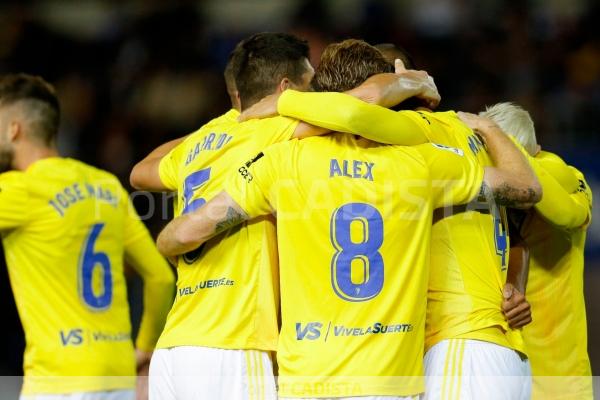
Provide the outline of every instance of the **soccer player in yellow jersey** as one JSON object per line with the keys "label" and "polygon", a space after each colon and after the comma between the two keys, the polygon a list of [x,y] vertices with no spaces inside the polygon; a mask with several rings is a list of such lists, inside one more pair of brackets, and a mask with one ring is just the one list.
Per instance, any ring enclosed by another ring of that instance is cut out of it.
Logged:
{"label": "soccer player in yellow jersey", "polygon": [[[246,220],[276,213],[281,282],[282,322],[278,352],[281,397],[308,398],[389,396],[393,398],[413,398],[425,390],[422,382],[425,314],[430,234],[433,210],[440,206],[468,202],[476,197],[483,182],[492,194],[525,207],[540,199],[537,183],[523,156],[502,134],[486,137],[487,145],[502,167],[485,169],[461,149],[428,143],[414,148],[382,145],[348,135],[333,134],[328,136],[278,144],[265,150],[243,165],[231,168],[232,175],[221,193],[203,207],[171,222],[159,236],[159,250],[170,256],[182,254],[201,245],[214,235]],[[377,50],[363,42],[351,40],[330,46],[325,50],[315,79],[320,90],[343,91],[356,86],[373,74],[385,70],[386,62]]]}
{"label": "soccer player in yellow jersey", "polygon": [[[152,399],[179,398],[250,398],[258,396],[275,397],[275,388],[269,352],[276,349],[277,342],[278,278],[275,246],[274,225],[267,217],[230,231],[211,241],[197,252],[179,258],[177,296],[152,362],[150,381]],[[233,110],[203,126],[161,158],[153,155],[136,167],[131,179],[146,189],[178,191],[177,216],[192,211],[221,190],[230,167],[244,161],[248,154],[255,154],[270,144],[325,131],[283,117],[237,123],[237,111]],[[307,60],[308,50],[306,43],[290,35],[272,33],[255,35],[239,44],[231,55],[229,70],[235,71],[237,95],[243,108],[248,107],[267,94],[280,91],[287,86],[305,88],[314,73]],[[420,129],[416,123],[408,127],[407,131]]]}
{"label": "soccer player in yellow jersey", "polygon": [[55,146],[59,120],[59,104],[53,88],[41,78],[22,74],[0,77],[0,170],[7,171],[0,174],[0,227],[10,279],[26,338],[24,361],[25,378],[22,393],[22,399],[54,399],[57,394],[66,399],[134,399],[136,356],[132,342],[123,263],[131,265],[144,279],[144,312],[136,346],[139,361],[148,360],[162,329],[172,298],[173,275],[167,263],[157,250],[149,234],[129,202],[128,194],[113,175],[75,160],[60,157]]}
{"label": "soccer player in yellow jersey", "polygon": [[529,249],[530,259],[527,287],[527,296],[533,311],[533,321],[523,329],[523,333],[533,373],[533,387],[532,396],[533,400],[570,399],[592,400],[593,396],[590,362],[587,351],[587,335],[586,316],[583,289],[584,249],[587,228],[591,221],[592,194],[581,172],[565,164],[558,156],[541,150],[537,143],[533,124],[523,122],[530,118],[527,112],[519,107],[508,103],[500,103],[479,114],[492,119],[508,133],[519,141],[539,166],[536,170],[544,191],[543,200],[517,222],[519,231]]}
{"label": "soccer player in yellow jersey", "polygon": [[[529,397],[529,367],[524,355],[525,351],[520,331],[510,327],[502,309],[504,288],[507,277],[508,257],[508,241],[505,209],[492,199],[478,199],[467,205],[436,210],[432,232],[431,269],[428,296],[428,308],[425,346],[427,351],[426,370],[430,377],[426,397],[436,399],[472,396],[476,398],[520,399]],[[429,128],[421,138],[422,142],[429,141],[458,148],[476,158],[482,166],[492,165],[492,160],[478,136],[465,126],[454,112],[436,113],[403,111],[399,113],[366,103],[340,93],[303,93],[288,91],[280,95],[277,108],[280,114],[329,128],[355,133],[372,134],[376,131],[389,135],[400,128],[408,115],[426,120]],[[527,310],[520,310],[515,319],[528,314]],[[519,293],[515,290],[511,297],[519,297]],[[468,375],[467,381],[461,378]]]}

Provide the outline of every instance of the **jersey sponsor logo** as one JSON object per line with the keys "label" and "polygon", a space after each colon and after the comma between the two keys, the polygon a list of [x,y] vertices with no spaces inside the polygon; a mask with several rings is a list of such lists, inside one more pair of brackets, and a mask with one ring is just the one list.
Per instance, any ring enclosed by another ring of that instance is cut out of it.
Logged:
{"label": "jersey sponsor logo", "polygon": [[343,160],[331,159],[330,164],[330,177],[342,176],[357,179],[363,179],[373,181],[373,171],[374,163],[356,160]]}
{"label": "jersey sponsor logo", "polygon": [[296,322],[295,326],[296,330],[296,338],[298,341],[305,340],[315,340],[323,338],[326,342],[331,333],[335,337],[352,337],[379,334],[395,334],[408,333],[413,331],[413,325],[409,323],[384,324],[379,321],[365,327],[357,327],[342,325],[336,325],[331,322],[327,323],[324,336],[322,336],[322,329],[325,325],[320,322],[309,322],[304,324],[300,322]]}
{"label": "jersey sponsor logo", "polygon": [[70,346],[68,345],[77,346],[83,344],[83,330],[79,328],[75,328],[77,329],[72,329],[68,331],[61,330],[59,333],[61,342],[63,347]]}
{"label": "jersey sponsor logo", "polygon": [[297,340],[315,340],[319,338],[321,334],[321,329],[323,326],[323,324],[319,322],[310,322],[303,326],[303,323],[296,322],[296,336]]}
{"label": "jersey sponsor logo", "polygon": [[216,288],[222,286],[233,286],[235,281],[225,278],[216,279],[206,280],[198,283],[194,286],[190,286],[178,288],[179,297],[182,297],[195,294],[196,292],[200,290]]}
{"label": "jersey sponsor logo", "polygon": [[105,332],[101,331],[85,332],[81,327],[68,330],[61,330],[59,333],[61,343],[63,347],[70,346],[78,346],[86,342],[122,342],[131,340],[131,336],[129,332]]}
{"label": "jersey sponsor logo", "polygon": [[233,139],[233,136],[229,135],[226,133],[217,134],[212,132],[207,135],[203,137],[202,143],[198,142],[194,147],[190,149],[186,158],[185,165],[186,166],[196,159],[198,155],[202,152],[207,151],[212,151],[219,150]]}
{"label": "jersey sponsor logo", "polygon": [[334,326],[334,332],[333,332],[335,336],[362,336],[372,334],[401,333],[406,333],[411,332],[413,328],[412,324],[396,324],[386,325],[382,323],[378,322],[373,324],[366,327],[349,327],[342,325]]}
{"label": "jersey sponsor logo", "polygon": [[431,143],[433,146],[441,150],[449,151],[458,155],[462,157],[464,154],[463,150],[456,148],[439,144],[435,143]]}

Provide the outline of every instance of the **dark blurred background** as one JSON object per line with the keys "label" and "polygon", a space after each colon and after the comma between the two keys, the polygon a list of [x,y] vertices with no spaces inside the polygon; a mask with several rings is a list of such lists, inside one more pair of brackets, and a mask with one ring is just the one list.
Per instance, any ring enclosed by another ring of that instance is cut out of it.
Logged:
{"label": "dark blurred background", "polygon": [[[443,98],[441,108],[475,112],[498,101],[516,101],[532,113],[541,146],[556,152],[584,172],[598,199],[600,195],[599,125],[600,107],[600,2],[591,0],[531,0],[527,1],[475,0],[265,0],[143,1],[103,0],[0,1],[0,73],[24,72],[42,75],[57,87],[63,110],[60,147],[64,155],[75,157],[115,173],[128,185],[128,175],[133,164],[162,142],[191,132],[230,107],[221,75],[228,55],[238,40],[258,31],[288,31],[310,40],[313,63],[316,67],[322,48],[331,42],[353,36],[374,43],[389,42],[400,44],[412,53],[419,67],[433,75]],[[590,353],[596,375],[600,370],[600,216],[596,212],[596,221],[589,230],[586,267]],[[23,338],[5,268],[0,269],[0,303],[4,328],[0,332],[0,375],[21,375]],[[131,278],[132,314],[137,320],[141,301],[139,282]],[[156,197],[137,196],[136,204],[143,215]],[[161,211],[147,221],[154,233],[164,221]]]}

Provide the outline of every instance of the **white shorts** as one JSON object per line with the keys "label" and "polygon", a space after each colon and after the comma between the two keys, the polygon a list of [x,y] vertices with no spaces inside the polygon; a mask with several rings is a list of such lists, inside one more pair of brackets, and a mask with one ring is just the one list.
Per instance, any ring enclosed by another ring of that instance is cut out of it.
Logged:
{"label": "white shorts", "polygon": [[529,361],[514,350],[488,342],[465,339],[452,339],[442,341],[433,346],[425,355],[425,363],[426,383],[425,400],[521,400],[529,400],[531,392],[531,373]]}
{"label": "white shorts", "polygon": [[88,392],[65,394],[50,394],[28,395],[24,395],[20,396],[20,400],[135,400],[135,390],[114,390],[112,391],[104,391]]}
{"label": "white shorts", "polygon": [[167,349],[159,349],[154,352],[151,360],[149,372],[149,400],[248,400],[259,399],[272,400],[277,398],[275,383],[272,368],[272,362],[268,352],[252,350],[231,350],[194,346],[183,346]]}

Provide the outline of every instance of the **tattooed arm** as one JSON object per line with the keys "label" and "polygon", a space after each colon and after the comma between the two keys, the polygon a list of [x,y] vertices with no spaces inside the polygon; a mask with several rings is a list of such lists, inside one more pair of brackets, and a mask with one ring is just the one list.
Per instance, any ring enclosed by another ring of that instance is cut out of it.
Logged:
{"label": "tattooed arm", "polygon": [[542,188],[534,172],[525,157],[502,130],[491,119],[466,113],[458,113],[461,119],[483,139],[488,153],[494,164],[494,167],[486,167],[482,189],[482,194],[489,198],[492,195],[497,204],[515,208],[527,209],[531,207],[542,199]]}
{"label": "tattooed arm", "polygon": [[192,213],[180,216],[170,222],[163,230],[160,234],[157,240],[157,247],[162,254],[167,257],[180,255],[197,248],[209,239],[218,234],[249,219],[248,215],[237,204],[226,192],[222,191],[210,201]]}

